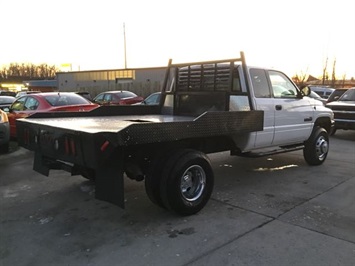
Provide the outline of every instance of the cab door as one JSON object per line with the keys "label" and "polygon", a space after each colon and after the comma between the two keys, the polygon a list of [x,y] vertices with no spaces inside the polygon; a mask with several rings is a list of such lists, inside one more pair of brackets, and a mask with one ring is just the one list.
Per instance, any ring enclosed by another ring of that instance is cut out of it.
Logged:
{"label": "cab door", "polygon": [[299,91],[293,83],[285,74],[277,71],[251,68],[250,73],[256,109],[264,111],[264,124],[263,131],[253,133],[255,136],[254,148],[263,148],[272,146],[276,146],[294,144],[303,142],[308,138],[313,127],[313,117],[314,109],[307,97],[303,98]]}
{"label": "cab door", "polygon": [[272,90],[273,104],[275,118],[274,131],[274,137],[272,143],[274,145],[283,145],[296,143],[305,141],[308,138],[313,127],[314,108],[307,97],[304,98],[294,84],[286,75],[281,72],[270,70],[269,69],[268,74]]}

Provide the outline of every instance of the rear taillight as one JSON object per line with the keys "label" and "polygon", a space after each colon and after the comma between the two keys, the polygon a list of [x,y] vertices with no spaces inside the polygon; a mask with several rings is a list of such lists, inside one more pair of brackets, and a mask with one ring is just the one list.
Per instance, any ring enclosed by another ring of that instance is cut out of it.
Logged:
{"label": "rear taillight", "polygon": [[29,145],[30,143],[30,133],[29,129],[25,128],[23,132],[23,142],[25,145]]}
{"label": "rear taillight", "polygon": [[109,141],[106,140],[101,146],[100,150],[103,152],[103,150],[104,152],[110,143],[109,142]]}
{"label": "rear taillight", "polygon": [[76,154],[76,147],[74,139],[73,139],[69,137],[65,137],[64,141],[65,153],[65,154],[70,155],[71,155],[75,156]]}

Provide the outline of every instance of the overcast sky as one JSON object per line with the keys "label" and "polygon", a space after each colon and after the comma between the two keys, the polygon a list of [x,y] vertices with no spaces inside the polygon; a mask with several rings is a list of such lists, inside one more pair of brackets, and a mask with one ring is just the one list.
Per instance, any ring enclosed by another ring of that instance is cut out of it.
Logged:
{"label": "overcast sky", "polygon": [[72,70],[83,70],[124,68],[125,64],[123,23],[126,30],[126,59],[128,68],[165,66],[170,58],[175,62],[223,59],[239,57],[239,51],[244,50],[248,65],[272,67],[283,71],[290,75],[304,73],[320,76],[327,57],[329,73],[336,58],[336,74],[340,76],[355,77],[355,0],[349,0],[283,0],[220,0],[216,1],[204,0],[125,0],[88,0],[84,1],[74,0],[51,1],[45,0],[0,0],[1,16],[0,65],[18,62],[61,64],[72,64]]}

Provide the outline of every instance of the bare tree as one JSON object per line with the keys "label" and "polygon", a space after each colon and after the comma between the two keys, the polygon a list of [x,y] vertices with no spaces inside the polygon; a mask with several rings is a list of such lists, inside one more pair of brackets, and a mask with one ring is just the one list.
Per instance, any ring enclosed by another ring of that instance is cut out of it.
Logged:
{"label": "bare tree", "polygon": [[307,74],[308,70],[308,67],[305,72],[301,71],[300,73],[296,73],[296,75],[292,77],[292,79],[300,88],[306,85],[307,79],[307,78],[309,75]]}
{"label": "bare tree", "polygon": [[342,79],[342,86],[340,87],[345,87],[346,75],[347,74],[343,74]]}
{"label": "bare tree", "polygon": [[327,66],[328,62],[328,58],[327,56],[324,67],[323,68],[322,83],[322,85],[325,85],[325,80],[328,80]]}
{"label": "bare tree", "polygon": [[336,79],[335,73],[336,59],[334,59],[332,73],[331,87],[333,88],[335,87]]}
{"label": "bare tree", "polygon": [[37,65],[31,63],[27,64],[23,63],[11,63],[7,66],[3,67],[0,71],[0,79],[6,81],[6,80],[23,79],[21,80],[30,79],[51,79],[55,78],[56,73],[60,70],[54,65],[43,64]]}

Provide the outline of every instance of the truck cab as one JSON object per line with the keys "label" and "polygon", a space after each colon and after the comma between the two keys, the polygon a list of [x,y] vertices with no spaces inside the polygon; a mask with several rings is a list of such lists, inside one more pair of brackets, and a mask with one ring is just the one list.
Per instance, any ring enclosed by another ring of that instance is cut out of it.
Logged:
{"label": "truck cab", "polygon": [[[329,109],[325,108],[320,102],[313,99],[298,89],[296,85],[283,73],[279,71],[266,69],[251,68],[249,69],[252,87],[252,96],[255,109],[264,111],[264,124],[263,131],[253,132],[251,139],[255,138],[254,142],[245,147],[246,150],[251,149],[276,146],[282,145],[282,146],[300,143],[308,139],[318,118],[322,119],[326,117],[330,118],[324,121],[323,125],[329,132],[331,125],[332,115]],[[322,121],[317,122],[322,124]]]}
{"label": "truck cab", "polygon": [[170,70],[172,74],[168,79],[167,89],[164,93],[162,98],[163,112],[172,115],[200,115],[205,112],[218,111],[249,111],[254,110],[263,111],[263,131],[248,132],[244,136],[238,135],[233,139],[241,153],[267,148],[274,150],[279,146],[296,145],[302,143],[308,139],[315,125],[319,124],[329,132],[332,125],[333,116],[332,111],[327,108],[320,102],[308,97],[310,90],[300,90],[286,74],[276,70],[253,67],[244,67],[242,62],[236,62],[216,61],[218,62],[194,63],[188,66],[180,65],[175,66]]}

